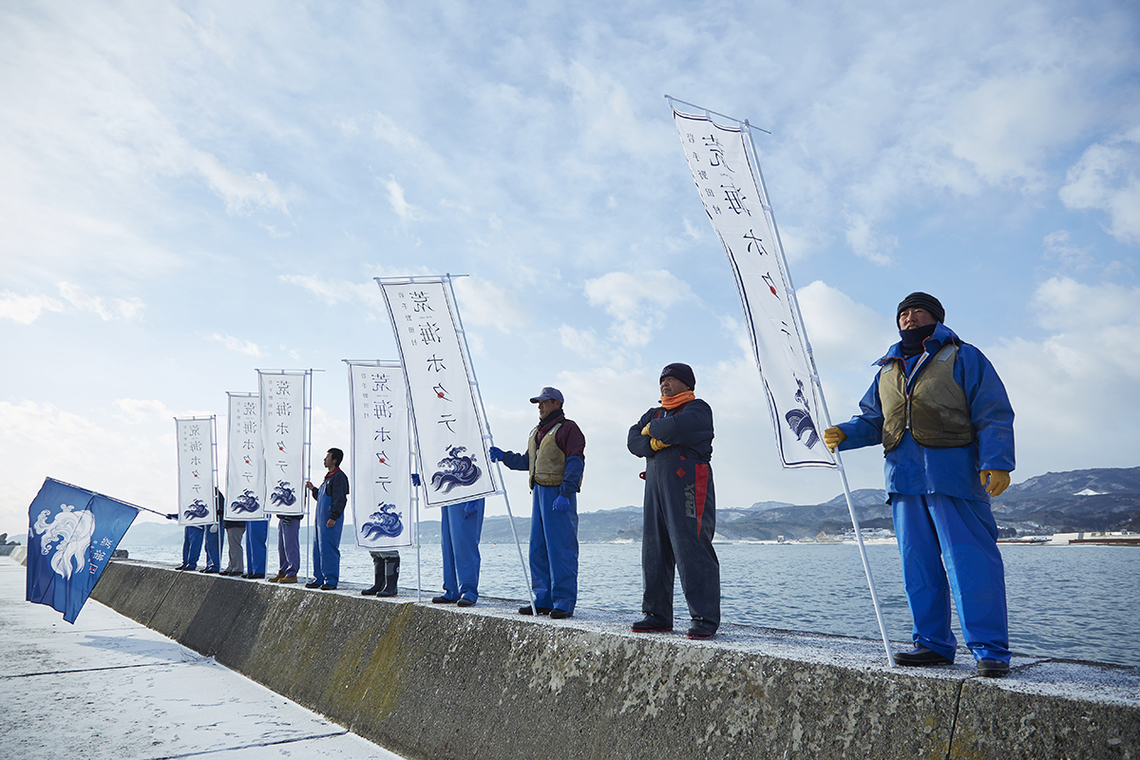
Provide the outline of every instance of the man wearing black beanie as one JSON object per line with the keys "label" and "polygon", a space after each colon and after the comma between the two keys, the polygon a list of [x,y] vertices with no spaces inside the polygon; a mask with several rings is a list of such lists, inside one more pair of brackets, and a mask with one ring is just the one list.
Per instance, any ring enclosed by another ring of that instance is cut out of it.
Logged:
{"label": "man wearing black beanie", "polygon": [[644,586],[642,609],[645,617],[631,625],[633,633],[671,632],[673,625],[674,575],[678,574],[692,621],[686,636],[691,639],[708,639],[715,635],[720,623],[720,583],[719,562],[712,543],[715,532],[715,494],[711,466],[712,442],[714,435],[712,410],[706,402],[694,397],[695,375],[690,365],[674,362],[663,369],[659,378],[661,405],[650,409],[628,430],[627,447],[632,454],[645,459],[642,555]]}
{"label": "man wearing black beanie", "polygon": [[894,654],[896,664],[904,666],[952,665],[958,643],[951,629],[950,598],[956,603],[962,630],[980,675],[997,678],[1008,673],[1010,658],[1003,563],[996,543],[997,528],[989,502],[1008,487],[1014,466],[1013,411],[999,376],[980,350],[960,340],[943,322],[946,314],[940,301],[927,293],[915,292],[903,299],[895,313],[901,339],[878,362],[880,370],[860,403],[861,414],[824,432],[824,442],[833,452],[882,443],[885,451],[885,474],[909,606],[912,613],[914,650]]}

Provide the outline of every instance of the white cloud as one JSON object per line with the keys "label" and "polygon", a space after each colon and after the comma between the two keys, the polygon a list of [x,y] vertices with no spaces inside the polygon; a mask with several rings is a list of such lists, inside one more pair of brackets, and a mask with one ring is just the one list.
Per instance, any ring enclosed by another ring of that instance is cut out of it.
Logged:
{"label": "white cloud", "polygon": [[61,282],[56,285],[64,301],[45,296],[22,296],[6,291],[0,295],[0,317],[11,319],[22,324],[32,324],[43,312],[67,312],[68,308],[64,302],[73,310],[95,314],[105,321],[117,320],[130,321],[141,318],[146,306],[139,298],[124,299],[120,298],[106,299],[102,297],[88,295],[79,287],[66,282]]}
{"label": "white cloud", "polygon": [[404,189],[393,176],[383,182],[387,192],[389,204],[404,223],[419,221],[427,217],[422,210],[409,204],[406,199]]}
{"label": "white cloud", "polygon": [[1107,232],[1122,242],[1132,244],[1140,244],[1140,126],[1125,134],[1087,148],[1076,164],[1068,171],[1065,184],[1059,192],[1060,199],[1069,209],[1101,211],[1108,215]]}
{"label": "white cloud", "polygon": [[62,281],[58,286],[62,296],[77,310],[95,313],[105,321],[119,319],[128,321],[140,318],[145,308],[145,304],[138,298],[125,299],[117,298],[106,301],[101,297],[88,295],[79,287]]}
{"label": "white cloud", "polygon": [[1109,284],[1089,285],[1058,276],[1039,285],[1031,303],[1039,325],[1049,334],[1039,342],[1016,337],[987,352],[1007,386],[1017,417],[1015,424],[1019,464],[1032,474],[1090,467],[1135,466],[1134,447],[1129,445],[1140,422],[1140,346],[1134,338],[1140,331],[1140,288]]}
{"label": "white cloud", "polygon": [[644,346],[649,343],[654,333],[664,326],[670,307],[677,303],[697,300],[690,286],[665,270],[656,270],[635,275],[622,272],[611,272],[585,282],[585,291],[590,304],[602,307],[615,321],[610,330],[617,342],[630,347]]}
{"label": "white cloud", "polygon": [[846,240],[850,248],[859,256],[877,264],[888,264],[892,259],[892,253],[898,246],[898,240],[897,236],[881,232],[873,228],[871,221],[864,214],[852,213],[845,214],[847,222]]}
{"label": "white cloud", "polygon": [[183,162],[182,172],[197,174],[202,177],[216,194],[225,201],[227,212],[231,214],[248,214],[255,210],[274,210],[289,215],[288,197],[263,171],[247,174],[226,166],[213,155],[199,150],[188,150]]}
{"label": "white cloud", "polygon": [[1089,246],[1082,247],[1073,244],[1070,233],[1066,230],[1058,230],[1045,236],[1043,242],[1046,258],[1060,261],[1064,266],[1079,269],[1084,269],[1091,265],[1094,260]]}
{"label": "white cloud", "polygon": [[524,312],[518,307],[514,293],[504,287],[489,280],[473,276],[454,279],[455,294],[459,302],[464,325],[493,327],[503,333],[510,333],[514,330],[527,327],[530,321]]}
{"label": "white cloud", "polygon": [[265,355],[261,347],[252,341],[244,340],[228,335],[220,334],[215,332],[206,337],[210,340],[215,341],[220,343],[228,349],[235,352],[257,358]]}
{"label": "white cloud", "polygon": [[5,290],[0,296],[0,318],[11,319],[18,323],[27,325],[33,323],[43,312],[59,312],[64,310],[62,303],[53,298],[42,296],[22,296]]}

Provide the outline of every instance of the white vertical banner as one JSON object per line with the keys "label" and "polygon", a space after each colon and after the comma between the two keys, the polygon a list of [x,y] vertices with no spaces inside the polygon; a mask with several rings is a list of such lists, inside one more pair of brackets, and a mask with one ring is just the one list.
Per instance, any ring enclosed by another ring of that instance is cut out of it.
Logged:
{"label": "white vertical banner", "polygon": [[413,546],[414,522],[411,509],[411,447],[406,380],[398,361],[348,361],[351,420],[352,501],[357,547],[374,550]]}
{"label": "white vertical banner", "polygon": [[260,428],[261,413],[259,395],[255,393],[228,393],[226,504],[224,518],[228,520],[248,521],[267,519],[264,505],[265,483],[265,466]]}
{"label": "white vertical banner", "polygon": [[215,485],[213,462],[213,417],[203,418],[175,418],[178,456],[178,523],[183,526],[207,525],[216,523],[214,492]]}
{"label": "white vertical banner", "polygon": [[456,305],[453,301],[449,280],[434,278],[377,279],[391,319],[409,392],[411,414],[427,506],[433,507],[462,502],[497,493],[488,463],[486,423],[479,412],[477,389],[463,339]]}
{"label": "white vertical banner", "polygon": [[265,462],[265,482],[262,502],[265,512],[272,514],[293,515],[304,515],[305,449],[307,425],[307,387],[308,373],[303,371],[275,371],[259,370],[260,430]]}
{"label": "white vertical banner", "polygon": [[754,165],[744,125],[724,126],[715,123],[706,115],[684,114],[673,108],[674,118],[691,172],[708,216],[727,253],[740,296],[750,341],[766,394],[781,462],[785,468],[812,466],[836,467],[835,460],[821,441],[823,414],[808,355],[806,340],[769,203],[758,165]]}

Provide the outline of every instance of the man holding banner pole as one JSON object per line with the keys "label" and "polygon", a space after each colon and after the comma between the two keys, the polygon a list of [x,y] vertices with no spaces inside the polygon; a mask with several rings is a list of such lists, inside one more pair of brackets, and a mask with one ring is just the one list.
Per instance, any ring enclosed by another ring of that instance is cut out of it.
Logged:
{"label": "man holding banner pole", "polygon": [[538,405],[539,422],[530,435],[527,453],[522,454],[491,447],[489,453],[492,462],[501,461],[511,470],[528,470],[533,499],[529,557],[534,603],[519,607],[519,614],[549,614],[553,620],[572,617],[576,605],[579,550],[577,535],[578,524],[577,497],[583,475],[585,439],[577,424],[564,415],[562,393],[554,387],[544,387],[538,396],[531,398],[530,403]]}
{"label": "man holding banner pole", "polygon": [[893,655],[900,666],[952,665],[958,644],[951,628],[951,595],[957,608],[962,629],[981,676],[998,677],[1008,674],[1010,658],[1003,560],[996,542],[998,531],[989,502],[1007,488],[1014,465],[1013,410],[998,374],[980,350],[962,341],[943,323],[945,312],[939,300],[923,292],[910,293],[897,307],[896,318],[901,339],[878,362],[881,368],[860,403],[861,413],[847,422],[824,430],[824,442],[833,451],[879,444],[884,445],[886,485],[902,562],[903,578],[913,619],[913,650]]}

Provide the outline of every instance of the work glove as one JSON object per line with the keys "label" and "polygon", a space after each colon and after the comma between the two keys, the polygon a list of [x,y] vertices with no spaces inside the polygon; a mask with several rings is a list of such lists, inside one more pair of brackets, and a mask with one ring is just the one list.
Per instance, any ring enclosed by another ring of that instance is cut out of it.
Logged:
{"label": "work glove", "polygon": [[504,451],[496,447],[492,446],[489,450],[490,458],[491,462],[499,462],[503,460],[504,456]]}
{"label": "work glove", "polygon": [[846,440],[847,436],[842,430],[835,426],[827,428],[824,432],[823,438],[825,445],[834,453],[839,444]]}
{"label": "work glove", "polygon": [[658,439],[651,437],[650,443],[651,447],[655,451],[659,451],[663,449],[672,446],[670,444],[665,443]]}
{"label": "work glove", "polygon": [[641,435],[644,436],[650,436],[649,428],[651,423],[647,423],[643,428],[641,431]]}
{"label": "work glove", "polygon": [[981,483],[988,495],[992,497],[997,497],[1007,489],[1010,484],[1010,475],[1008,471],[992,469],[980,470],[980,477]]}
{"label": "work glove", "polygon": [[478,508],[473,502],[469,502],[464,505],[463,517],[466,519],[471,517],[477,513]]}
{"label": "work glove", "polygon": [[554,501],[552,505],[553,511],[562,512],[570,511],[571,507],[571,504],[568,498],[560,494]]}
{"label": "work glove", "polygon": [[411,473],[411,480],[413,487],[419,487],[421,484],[420,476],[416,473]]}

